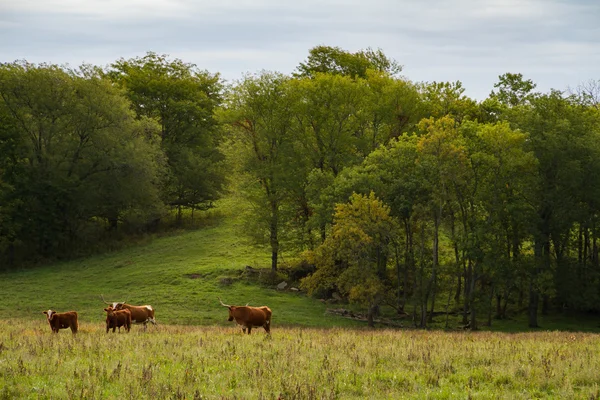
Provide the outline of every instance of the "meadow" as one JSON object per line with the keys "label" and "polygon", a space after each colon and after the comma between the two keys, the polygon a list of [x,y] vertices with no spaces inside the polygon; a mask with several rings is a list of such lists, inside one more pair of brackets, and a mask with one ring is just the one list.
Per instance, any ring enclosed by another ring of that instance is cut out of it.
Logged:
{"label": "meadow", "polygon": [[101,323],[82,323],[78,334],[74,336],[68,330],[52,335],[45,321],[11,320],[0,328],[0,398],[105,399],[129,398],[134,399],[318,399],[357,398],[388,399],[409,398],[454,399],[461,398],[488,399],[574,398],[600,399],[600,336],[586,333],[541,332],[537,333],[447,332],[438,331],[295,328],[274,328],[271,337],[261,330],[251,335],[242,335],[238,328],[162,325],[157,328],[135,326],[130,333],[106,334]]}

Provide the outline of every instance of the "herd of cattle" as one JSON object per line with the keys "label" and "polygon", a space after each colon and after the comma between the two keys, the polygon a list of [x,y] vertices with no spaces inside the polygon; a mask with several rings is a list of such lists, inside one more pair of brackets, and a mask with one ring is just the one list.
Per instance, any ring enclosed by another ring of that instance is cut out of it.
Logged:
{"label": "herd of cattle", "polygon": [[[105,301],[103,295],[101,295],[102,299],[109,306],[103,310],[106,312],[106,332],[108,333],[111,328],[113,332],[122,327],[129,333],[132,323],[139,323],[143,324],[146,330],[148,321],[156,325],[154,308],[150,305],[136,306],[128,304],[125,302],[116,302],[110,303]],[[268,334],[270,334],[271,317],[272,313],[270,308],[266,306],[259,307],[243,306],[233,306],[225,304],[219,299],[221,305],[228,308],[229,312],[228,322],[235,320],[237,324],[241,326],[244,333],[250,334],[253,327],[263,327]],[[48,310],[43,312],[46,316],[52,332],[58,333],[60,329],[65,329],[70,328],[73,334],[77,333],[78,329],[78,315],[76,311],[58,313],[53,310]]]}

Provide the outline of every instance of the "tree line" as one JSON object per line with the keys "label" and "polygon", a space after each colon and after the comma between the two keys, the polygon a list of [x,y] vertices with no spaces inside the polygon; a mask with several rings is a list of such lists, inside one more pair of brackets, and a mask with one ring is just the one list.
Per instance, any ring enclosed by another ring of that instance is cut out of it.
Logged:
{"label": "tree line", "polygon": [[599,84],[591,81],[569,91],[537,92],[535,83],[519,74],[503,74],[486,100],[476,101],[465,95],[461,82],[413,82],[401,75],[402,67],[379,50],[368,49],[353,53],[335,47],[317,46],[291,75],[264,71],[228,84],[191,64],[152,53],[129,60],[122,59],[105,68],[85,65],[75,70],[49,65],[20,62],[1,64],[0,73],[0,252],[3,262],[13,265],[31,258],[70,254],[68,250],[120,232],[149,231],[170,211],[181,221],[184,211],[209,208],[228,188],[253,206],[245,213],[247,233],[270,248],[272,271],[279,269],[281,250],[295,250],[315,271],[301,281],[308,293],[321,297],[337,294],[366,308],[371,322],[383,305],[413,316],[416,325],[427,326],[437,309],[460,311],[464,324],[473,328],[514,311],[528,313],[529,326],[536,327],[538,314],[560,309],[599,312],[600,268],[598,257],[598,198],[600,187],[600,136]]}

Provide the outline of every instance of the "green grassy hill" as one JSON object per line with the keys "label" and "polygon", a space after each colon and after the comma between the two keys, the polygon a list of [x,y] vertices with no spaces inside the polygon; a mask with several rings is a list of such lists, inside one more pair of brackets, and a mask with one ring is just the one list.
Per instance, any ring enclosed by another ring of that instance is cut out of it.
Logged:
{"label": "green grassy hill", "polygon": [[[273,311],[273,325],[332,326],[348,326],[356,323],[345,319],[324,315],[325,305],[300,293],[287,291],[282,292],[242,279],[236,279],[247,265],[267,267],[270,260],[270,254],[267,250],[248,245],[237,221],[232,215],[235,205],[226,199],[219,209],[205,216],[205,227],[194,231],[184,231],[161,237],[125,249],[87,258],[30,269],[0,274],[0,291],[3,300],[0,304],[0,318],[43,319],[42,311],[51,308],[58,311],[77,310],[83,322],[103,321],[105,316],[101,293],[109,301],[128,301],[133,304],[150,304],[155,307],[157,322],[167,324],[204,325],[228,324],[226,311],[219,303],[218,296],[227,304],[269,305]],[[223,277],[230,277],[230,283],[222,283]]]}
{"label": "green grassy hill", "polygon": [[[154,238],[146,238],[142,242],[124,249],[72,261],[23,270],[0,273],[0,319],[13,318],[45,321],[41,311],[51,308],[57,311],[77,310],[82,322],[103,322],[105,318],[101,293],[109,301],[128,301],[133,304],[151,304],[156,310],[157,322],[164,324],[233,326],[226,319],[226,310],[220,306],[218,298],[229,304],[268,305],[273,311],[273,328],[278,325],[316,327],[332,327],[365,326],[363,323],[325,314],[326,305],[301,293],[288,291],[278,291],[240,276],[246,265],[262,268],[270,267],[270,253],[267,249],[250,245],[243,231],[244,227],[239,218],[239,204],[232,198],[221,200],[218,208],[206,212],[196,222],[204,227],[191,231],[180,231]],[[562,315],[540,316],[541,329],[600,332],[600,324],[596,316],[575,315],[568,318]],[[525,314],[503,321],[494,321],[493,326],[480,328],[507,332],[528,331]],[[445,315],[428,325],[432,328],[444,328]],[[460,325],[459,317],[453,316],[450,323],[451,328]],[[292,257],[284,253],[283,259],[289,261]]]}

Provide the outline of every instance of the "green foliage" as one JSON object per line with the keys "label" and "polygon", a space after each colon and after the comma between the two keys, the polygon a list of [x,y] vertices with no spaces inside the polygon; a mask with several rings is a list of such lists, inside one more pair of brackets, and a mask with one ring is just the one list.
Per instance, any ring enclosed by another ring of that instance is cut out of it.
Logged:
{"label": "green foliage", "polygon": [[0,106],[2,145],[7,152],[3,159],[2,180],[7,184],[1,194],[6,196],[3,209],[9,222],[7,232],[0,232],[9,248],[8,261],[19,261],[34,255],[49,256],[68,253],[70,247],[79,241],[96,239],[85,237],[85,231],[97,218],[116,222],[131,214],[139,214],[148,219],[160,211],[160,202],[155,184],[161,173],[163,161],[156,139],[157,126],[147,119],[135,120],[128,108],[128,103],[108,81],[97,76],[82,77],[75,71],[66,71],[56,66],[14,63],[2,65],[0,69]]}
{"label": "green foliage", "polygon": [[389,209],[372,193],[368,196],[353,194],[348,204],[337,204],[335,213],[332,233],[321,246],[306,255],[310,263],[314,264],[317,269],[315,273],[302,281],[302,286],[311,294],[318,290],[326,289],[337,290],[350,300],[362,304],[370,305],[378,302],[385,292],[385,278],[387,262],[388,245],[394,233],[395,223],[389,214]]}
{"label": "green foliage", "polygon": [[180,216],[182,207],[197,208],[211,207],[213,201],[220,197],[224,183],[224,173],[223,156],[218,149],[220,132],[215,116],[215,111],[222,101],[222,85],[218,75],[199,70],[192,64],[186,63],[178,59],[170,60],[167,56],[149,52],[143,57],[139,57],[128,60],[122,59],[112,64],[106,74],[123,89],[129,99],[138,118],[145,117],[155,120],[160,124],[160,143],[168,162],[168,173],[163,178],[163,197],[167,204],[178,209]]}
{"label": "green foliage", "polygon": [[437,82],[432,82],[421,85],[424,106],[427,110],[427,115],[423,117],[429,116],[437,118],[448,116],[459,122],[466,120],[474,120],[478,115],[479,111],[476,102],[463,94],[465,90],[460,81],[452,82]]}
{"label": "green foliage", "polygon": [[258,76],[248,76],[229,93],[227,105],[222,117],[229,127],[228,134],[228,153],[230,157],[230,164],[236,168],[238,187],[255,208],[259,210],[263,218],[253,219],[257,224],[253,230],[255,234],[266,233],[271,248],[273,272],[277,269],[280,240],[280,235],[285,220],[282,217],[281,209],[286,199],[293,195],[297,186],[301,184],[303,176],[303,161],[297,157],[294,137],[292,111],[295,99],[295,93],[291,91],[288,79],[280,74],[264,73]]}
{"label": "green foliage", "polygon": [[492,91],[489,98],[496,98],[502,103],[514,107],[523,104],[531,99],[532,91],[535,89],[536,85],[531,79],[524,80],[522,74],[518,73],[507,73],[499,76],[499,82],[493,86],[498,89],[498,92]]}
{"label": "green foliage", "polygon": [[399,74],[403,68],[396,61],[388,58],[381,49],[374,50],[370,48],[353,53],[344,50],[338,47],[324,46],[317,46],[309,50],[309,55],[305,63],[301,63],[297,68],[297,76],[304,77],[313,77],[320,73],[343,75],[353,78],[366,78],[368,69],[386,73],[392,76]]}

